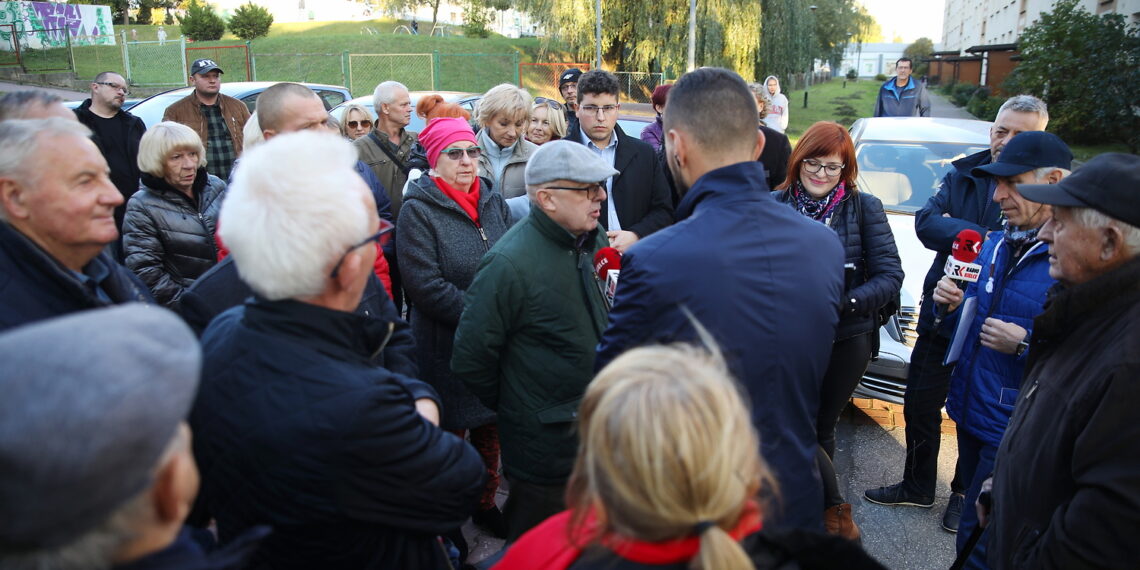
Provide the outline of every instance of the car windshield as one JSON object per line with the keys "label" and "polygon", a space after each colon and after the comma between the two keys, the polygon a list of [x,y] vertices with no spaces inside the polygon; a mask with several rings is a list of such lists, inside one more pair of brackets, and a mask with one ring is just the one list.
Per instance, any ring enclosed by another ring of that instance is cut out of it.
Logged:
{"label": "car windshield", "polygon": [[869,192],[880,199],[887,210],[914,212],[921,208],[938,189],[941,181],[953,161],[986,149],[984,145],[957,143],[862,141],[857,149],[858,185],[861,190]]}

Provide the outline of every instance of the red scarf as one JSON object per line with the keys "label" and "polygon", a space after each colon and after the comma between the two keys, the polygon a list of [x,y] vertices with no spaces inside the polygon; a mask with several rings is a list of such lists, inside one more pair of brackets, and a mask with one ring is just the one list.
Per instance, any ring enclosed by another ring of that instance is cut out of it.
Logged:
{"label": "red scarf", "polygon": [[[551,517],[526,533],[509,549],[501,561],[494,566],[494,570],[538,569],[563,570],[575,562],[594,539],[597,531],[597,519],[591,511],[571,536],[569,526],[572,512],[568,510]],[[663,542],[647,542],[611,534],[601,537],[599,543],[622,558],[637,563],[651,565],[673,564],[690,560],[699,553],[700,537],[695,535]],[[762,525],[758,504],[750,500],[746,505],[736,526],[729,531],[730,536],[738,542],[747,536],[760,530]]]}
{"label": "red scarf", "polygon": [[474,179],[470,191],[465,193],[452,187],[440,177],[433,177],[432,179],[440,190],[460,206],[478,226],[479,224],[479,215],[477,207],[480,197],[480,185],[478,176]]}

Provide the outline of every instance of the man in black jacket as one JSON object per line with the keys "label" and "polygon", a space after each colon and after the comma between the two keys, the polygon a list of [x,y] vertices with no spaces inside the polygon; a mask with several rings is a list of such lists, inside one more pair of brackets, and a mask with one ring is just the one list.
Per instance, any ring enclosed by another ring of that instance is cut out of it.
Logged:
{"label": "man in black jacket", "polygon": [[102,251],[119,236],[112,212],[124,199],[107,176],[107,163],[93,142],[88,129],[73,120],[53,118],[41,120],[12,120],[0,122],[0,329],[77,311],[132,301],[153,301],[149,293],[133,274]]}
{"label": "man in black jacket", "polygon": [[455,530],[475,511],[485,476],[483,463],[475,449],[461,439],[438,428],[438,396],[429,385],[374,365],[372,358],[389,340],[396,325],[354,314],[372,270],[383,230],[371,194],[352,166],[357,159],[349,143],[332,133],[303,132],[280,135],[248,151],[238,168],[218,225],[242,278],[259,297],[216,317],[203,334],[203,380],[190,422],[195,431],[195,453],[203,474],[203,494],[223,544],[233,540],[247,527],[265,524],[275,529],[255,556],[254,566],[272,568],[442,568],[447,556],[436,536]]}
{"label": "man in black jacket", "polygon": [[662,166],[657,160],[653,147],[643,141],[626,135],[617,125],[619,102],[619,85],[615,76],[603,70],[593,70],[582,75],[577,84],[579,128],[568,131],[567,140],[584,144],[620,173],[606,180],[608,199],[603,202],[600,223],[606,230],[611,245],[622,253],[643,237],[672,224],[673,220],[672,202]]}
{"label": "man in black jacket", "polygon": [[121,232],[126,203],[139,188],[140,170],[138,164],[139,143],[147,128],[141,119],[122,109],[126,97],[129,93],[128,84],[122,76],[112,71],[104,71],[96,76],[91,85],[91,97],[84,101],[75,111],[78,120],[92,130],[94,141],[108,163],[111,180],[123,195],[124,203],[115,209],[116,224]]}

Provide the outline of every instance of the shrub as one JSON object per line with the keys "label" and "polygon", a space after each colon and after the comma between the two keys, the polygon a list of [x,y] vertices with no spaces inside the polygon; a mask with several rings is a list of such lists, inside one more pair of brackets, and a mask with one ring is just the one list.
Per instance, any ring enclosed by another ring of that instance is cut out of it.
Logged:
{"label": "shrub", "polygon": [[211,41],[220,39],[225,32],[225,24],[221,17],[208,5],[201,3],[197,0],[190,0],[185,14],[180,20],[182,32],[189,39],[195,41]]}
{"label": "shrub", "polygon": [[248,2],[237,8],[230,19],[228,27],[235,36],[247,41],[267,35],[273,22],[273,17],[266,8]]}
{"label": "shrub", "polygon": [[853,68],[852,68],[847,71],[845,75],[847,79],[852,81],[857,80],[858,76],[858,75],[857,71]]}
{"label": "shrub", "polygon": [[988,87],[981,87],[976,90],[970,98],[966,106],[966,110],[980,120],[993,121],[996,117],[998,110],[1004,102],[1003,97],[993,97]]}
{"label": "shrub", "polygon": [[489,26],[491,22],[491,18],[490,9],[480,0],[468,0],[465,3],[465,21],[463,25],[464,35],[468,37],[488,38],[490,34]]}
{"label": "shrub", "polygon": [[950,97],[953,104],[959,107],[965,106],[978,88],[977,86],[967,83],[959,83],[952,88]]}
{"label": "shrub", "polygon": [[874,78],[876,81],[883,82],[887,80],[888,78],[885,74],[879,73],[881,74],[877,74]]}

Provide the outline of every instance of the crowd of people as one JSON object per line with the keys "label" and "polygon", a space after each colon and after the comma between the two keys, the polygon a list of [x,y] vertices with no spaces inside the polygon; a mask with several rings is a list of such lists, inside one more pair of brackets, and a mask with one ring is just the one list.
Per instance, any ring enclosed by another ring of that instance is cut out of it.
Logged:
{"label": "crowd of people", "polygon": [[[654,121],[635,139],[618,127],[620,85],[608,71],[568,69],[558,77],[559,102],[504,83],[487,91],[472,115],[437,95],[413,100],[404,84],[382,81],[373,92],[375,113],[353,105],[335,122],[317,94],[299,83],[277,83],[259,95],[255,113],[219,92],[223,70],[210,59],[191,64],[192,90],[149,129],[122,107],[128,84],[117,72],[102,72],[91,82],[91,97],[73,112],[42,91],[0,96],[0,356],[5,366],[0,432],[0,569],[463,568],[470,555],[462,527],[470,522],[507,541],[496,568],[882,568],[861,546],[861,535],[834,467],[838,416],[876,353],[879,327],[896,310],[904,272],[882,202],[859,184],[856,150],[846,128],[828,120],[811,125],[793,148],[787,136],[788,103],[775,76],[750,86],[728,69],[700,68],[653,92]],[[866,491],[865,500],[885,505],[933,506],[939,435],[933,420],[944,402],[958,424],[959,458],[943,526],[958,533],[960,559],[973,568],[1127,568],[1140,559],[1131,531],[1140,530],[1140,464],[1131,449],[1140,349],[1140,156],[1107,153],[1074,170],[1068,145],[1048,132],[1045,103],[1022,94],[1007,100],[992,127],[990,149],[958,159],[915,221],[919,236],[938,255],[927,277],[906,397],[907,457],[903,483]],[[964,289],[942,268],[964,229],[979,234],[978,280]],[[901,63],[889,96],[920,115],[924,97]],[[426,121],[420,133],[407,130],[413,112]]]}

